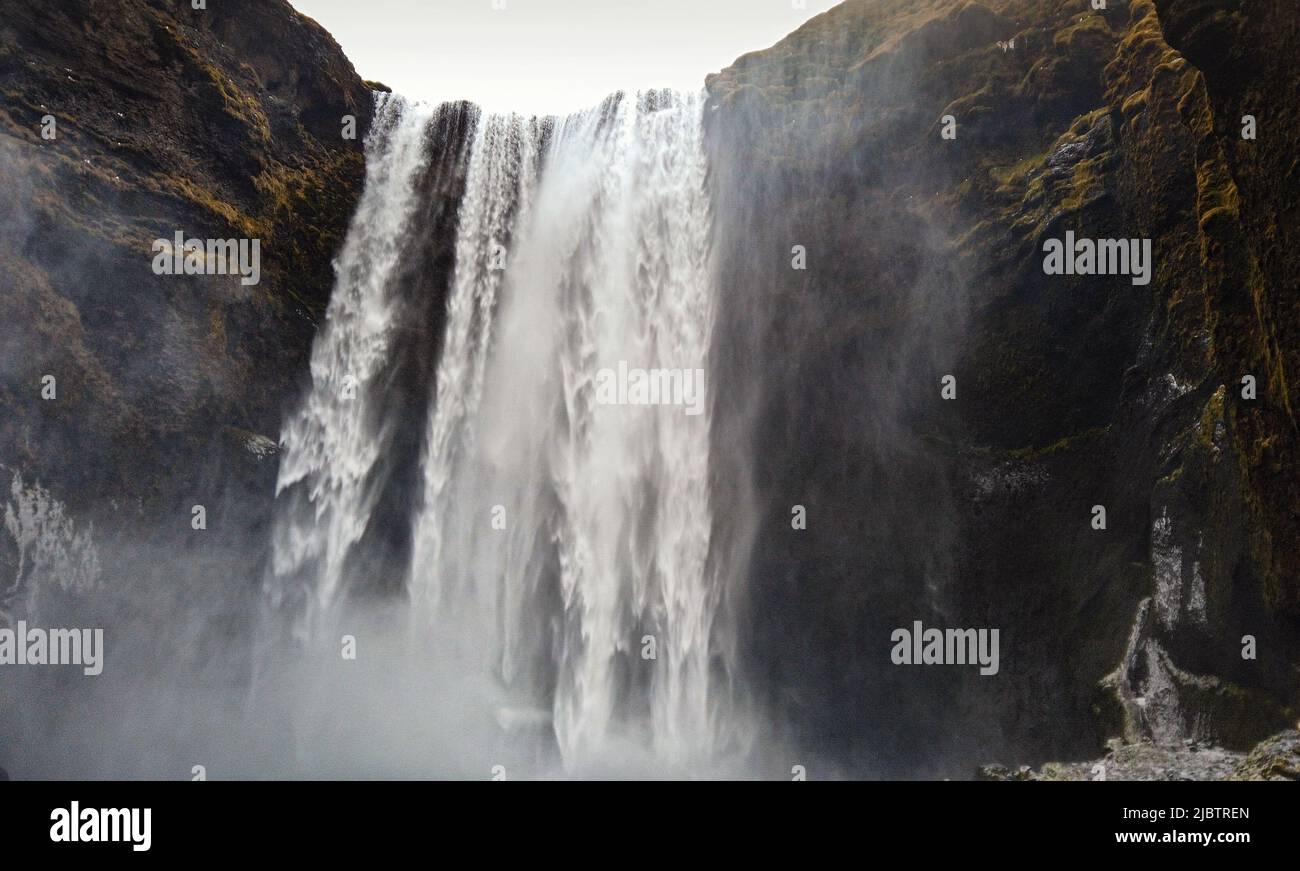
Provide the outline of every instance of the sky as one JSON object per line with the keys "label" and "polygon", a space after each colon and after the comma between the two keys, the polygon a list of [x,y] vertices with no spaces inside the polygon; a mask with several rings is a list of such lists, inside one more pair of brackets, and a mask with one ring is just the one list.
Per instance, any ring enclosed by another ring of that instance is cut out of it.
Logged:
{"label": "sky", "polygon": [[691,89],[702,87],[705,76],[727,66],[740,55],[771,46],[808,19],[836,5],[839,0],[290,0],[293,6],[331,31],[363,78],[380,81],[411,99],[434,101],[469,99],[490,110],[540,114],[567,113],[594,105],[618,89],[670,88]]}

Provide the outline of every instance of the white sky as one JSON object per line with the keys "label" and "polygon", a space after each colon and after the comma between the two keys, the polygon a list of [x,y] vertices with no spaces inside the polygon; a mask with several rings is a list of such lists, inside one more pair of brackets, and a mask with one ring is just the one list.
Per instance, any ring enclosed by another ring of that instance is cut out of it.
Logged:
{"label": "white sky", "polygon": [[706,75],[726,67],[741,54],[771,46],[808,19],[836,5],[839,0],[495,0],[506,8],[494,9],[494,0],[290,0],[292,5],[324,26],[339,42],[363,78],[380,81],[409,98],[434,101],[466,98],[493,110],[512,110],[528,113],[566,113],[595,104],[615,90],[669,87],[688,90],[702,86]]}

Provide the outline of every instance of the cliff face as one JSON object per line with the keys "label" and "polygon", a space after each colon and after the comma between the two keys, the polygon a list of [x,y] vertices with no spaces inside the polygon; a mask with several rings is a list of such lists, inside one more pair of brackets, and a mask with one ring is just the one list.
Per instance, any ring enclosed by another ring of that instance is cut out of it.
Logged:
{"label": "cliff face", "polygon": [[[1300,619],[1300,551],[1294,546],[1300,533],[1300,475],[1295,473],[1300,360],[1300,255],[1297,193],[1300,189],[1300,160],[1290,134],[1300,122],[1300,80],[1292,59],[1300,42],[1300,21],[1287,4],[1164,0],[1156,4],[1166,39],[1201,72],[1205,93],[1194,119],[1201,173],[1203,257],[1212,270],[1208,280],[1217,346],[1226,363],[1268,384],[1266,402],[1234,408],[1234,420],[1249,447],[1241,463],[1251,490],[1252,544],[1264,566],[1265,598],[1278,610]],[[1256,139],[1241,136],[1246,115],[1261,127]]]}
{"label": "cliff face", "polygon": [[[0,170],[6,194],[0,206],[0,320],[0,463],[46,485],[76,511],[113,507],[114,520],[147,519],[187,530],[191,504],[221,506],[242,495],[270,496],[275,460],[259,461],[257,453],[273,449],[284,409],[303,379],[312,338],[332,286],[331,259],[341,242],[364,175],[363,142],[374,100],[331,36],[282,0],[230,0],[199,10],[164,0],[60,0],[38,3],[2,0],[0,12]],[[155,275],[151,244],[179,232],[187,238],[260,240],[260,283],[245,286],[238,275]],[[346,115],[356,117],[356,139],[343,137]],[[54,376],[55,399],[41,396],[46,375]],[[237,519],[256,523],[264,507]]]}
{"label": "cliff face", "polygon": [[[907,4],[849,0],[768,50],[746,56],[708,82],[724,300],[715,377],[720,404],[716,438],[737,461],[717,485],[757,506],[753,529],[731,531],[737,542],[751,541],[748,659],[788,735],[853,771],[960,773],[983,756],[1027,761],[1094,754],[1110,734],[1173,743],[1189,737],[1243,747],[1287,724],[1299,699],[1296,431],[1296,153],[1296,22],[1285,3],[1115,2],[1098,12],[1088,2],[925,0]],[[892,665],[891,630],[923,625],[1000,629],[1000,673]],[[1122,276],[1045,275],[1042,242],[1069,231],[1082,238],[1151,239],[1154,263],[1149,286]],[[1258,139],[1242,139],[1244,114],[1258,117]],[[794,505],[806,507],[807,530],[791,528]],[[941,397],[943,376],[955,376],[956,399]],[[1106,529],[1094,529],[1094,505],[1106,509]],[[1254,636],[1257,658],[1243,657],[1244,635]],[[796,269],[794,245],[806,248],[807,269]],[[1242,394],[1245,375],[1257,383],[1254,399]]]}

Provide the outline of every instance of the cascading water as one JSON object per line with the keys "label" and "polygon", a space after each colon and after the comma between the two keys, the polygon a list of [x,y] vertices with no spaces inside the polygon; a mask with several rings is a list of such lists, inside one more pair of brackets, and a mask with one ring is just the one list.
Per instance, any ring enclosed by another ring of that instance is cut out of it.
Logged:
{"label": "cascading water", "polygon": [[395,98],[380,95],[369,145],[365,188],[337,265],[338,278],[327,312],[327,322],[314,344],[311,362],[312,387],[301,410],[286,423],[281,438],[283,449],[277,485],[277,498],[289,491],[289,506],[281,506],[274,534],[272,569],[277,582],[269,586],[273,607],[279,608],[288,597],[300,610],[296,635],[303,637],[311,631],[311,623],[329,611],[341,586],[347,555],[365,531],[378,494],[368,484],[370,473],[387,448],[388,432],[383,420],[383,396],[373,383],[392,349],[396,303],[393,279],[416,200],[413,179],[428,160],[425,133],[429,115]]}
{"label": "cascading water", "polygon": [[[479,116],[469,151],[446,314],[422,461],[422,493],[411,499],[408,643],[422,655],[453,661],[495,687],[491,704],[507,733],[521,721],[540,726],[571,772],[644,752],[655,766],[707,764],[746,745],[731,699],[733,673],[719,570],[709,558],[713,523],[709,484],[710,401],[625,404],[605,401],[598,384],[613,372],[633,370],[679,379],[706,372],[715,298],[710,250],[711,215],[702,138],[703,94],[614,95],[597,108],[559,120]],[[273,588],[305,586],[313,614],[338,609],[338,590],[366,580],[346,578],[348,553],[375,519],[368,474],[385,450],[384,400],[374,376],[391,350],[393,261],[411,227],[412,178],[420,166],[422,117],[385,103],[370,143],[368,185],[342,257],[328,324],[313,353],[313,394],[285,430],[281,488],[300,492],[295,509],[280,512],[274,543]]]}

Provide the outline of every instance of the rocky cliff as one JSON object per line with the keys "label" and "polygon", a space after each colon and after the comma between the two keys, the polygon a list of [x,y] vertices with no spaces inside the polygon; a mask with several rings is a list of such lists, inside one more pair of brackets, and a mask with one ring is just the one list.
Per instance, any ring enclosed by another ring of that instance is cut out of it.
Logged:
{"label": "rocky cliff", "polygon": [[[332,286],[331,260],[342,239],[364,175],[363,141],[373,104],[371,92],[327,32],[280,0],[231,0],[199,10],[172,0],[60,0],[38,3],[0,2],[0,165],[6,194],[0,207],[0,317],[6,325],[0,344],[0,463],[44,484],[75,511],[108,514],[101,522],[138,521],[184,530],[193,504],[230,512],[240,535],[263,514],[276,463],[258,459],[273,449],[282,416],[304,377],[311,342]],[[186,238],[260,240],[260,282],[249,286],[237,275],[156,275],[152,243],[181,231]],[[258,500],[246,513],[230,508],[245,495]],[[345,115],[355,117],[355,138],[344,138]]]}
{"label": "rocky cliff", "polygon": [[[1296,158],[1297,16],[1285,2],[1066,2],[1031,0],[849,0],[768,50],[745,56],[708,82],[725,300],[719,338],[720,443],[750,446],[719,487],[749,487],[755,505],[748,657],[790,739],[855,773],[954,773],[981,759],[1087,758],[1111,735],[1171,744],[1199,738],[1242,748],[1293,721],[1299,696],[1296,431]],[[921,619],[926,626],[1000,628],[1000,673],[892,665],[890,631]],[[1045,275],[1042,243],[1069,231],[1082,238],[1152,239],[1154,267],[1149,286],[1122,276]],[[1257,138],[1243,138],[1243,115],[1256,116]],[[807,529],[791,527],[795,505],[807,510]],[[951,374],[955,399],[940,392]]]}
{"label": "rocky cliff", "polygon": [[[0,763],[22,776],[128,776],[120,760],[143,733],[141,711],[170,721],[166,733],[142,741],[154,749],[202,732],[228,687],[245,692],[275,483],[278,432],[308,376],[310,348],[334,283],[333,263],[361,190],[375,86],[362,81],[330,35],[281,0],[221,0],[199,11],[175,0],[0,0],[0,414],[0,473],[6,529],[0,540],[0,623],[24,618],[43,625],[106,626],[118,667],[109,679],[80,684],[58,670],[4,670],[5,696],[16,703],[0,705]],[[185,239],[259,241],[258,274],[156,274],[156,240],[172,241],[179,231]],[[102,730],[99,744],[68,753],[62,736],[89,720]],[[203,719],[186,725],[180,687],[202,696]],[[134,771],[160,771],[137,759]]]}

